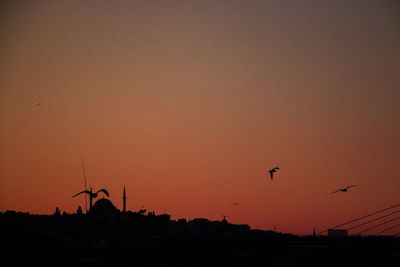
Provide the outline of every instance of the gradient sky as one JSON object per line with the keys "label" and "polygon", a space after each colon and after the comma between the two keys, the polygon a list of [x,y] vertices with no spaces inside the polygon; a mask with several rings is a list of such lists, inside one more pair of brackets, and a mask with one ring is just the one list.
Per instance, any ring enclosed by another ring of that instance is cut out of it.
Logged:
{"label": "gradient sky", "polygon": [[[0,19],[0,211],[15,210],[49,214],[58,206],[63,211],[74,212],[79,204],[84,206],[83,197],[71,199],[72,195],[83,189],[82,156],[85,160],[88,184],[95,189],[106,187],[115,206],[121,208],[123,184],[128,189],[128,209],[137,210],[144,207],[157,213],[170,213],[173,219],[203,217],[219,221],[224,214],[232,223],[244,223],[259,229],[272,229],[299,234],[311,233],[313,225],[319,230],[398,203],[400,198],[400,5],[395,1],[2,1]],[[266,169],[281,166],[273,182],[267,178]],[[358,184],[347,193],[330,194],[333,190],[351,184]]]}

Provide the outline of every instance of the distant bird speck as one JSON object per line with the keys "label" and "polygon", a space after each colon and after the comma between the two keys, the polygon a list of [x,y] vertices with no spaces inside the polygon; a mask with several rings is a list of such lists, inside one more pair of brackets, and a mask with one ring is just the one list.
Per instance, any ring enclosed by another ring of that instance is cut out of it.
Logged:
{"label": "distant bird speck", "polygon": [[231,203],[235,206],[238,206],[240,204],[236,202]]}
{"label": "distant bird speck", "polygon": [[41,105],[41,102],[39,102],[35,105],[38,107],[42,106]]}
{"label": "distant bird speck", "polygon": [[333,194],[341,191],[342,192],[347,192],[349,188],[356,186],[357,185],[352,185],[342,188],[339,189],[332,192],[331,194]]}
{"label": "distant bird speck", "polygon": [[273,180],[273,176],[274,172],[278,172],[276,171],[280,169],[279,167],[275,167],[271,169],[268,171],[268,172],[270,176],[270,179]]}

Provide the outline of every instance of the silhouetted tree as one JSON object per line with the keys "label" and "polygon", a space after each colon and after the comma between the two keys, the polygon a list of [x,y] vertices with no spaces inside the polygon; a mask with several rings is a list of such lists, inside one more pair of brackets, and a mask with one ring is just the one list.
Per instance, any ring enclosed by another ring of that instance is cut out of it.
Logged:
{"label": "silhouetted tree", "polygon": [[148,216],[151,217],[155,217],[156,216],[154,211],[150,211],[149,213],[148,211]]}
{"label": "silhouetted tree", "polygon": [[145,209],[140,209],[139,212],[139,214],[144,215],[145,214],[147,210]]}

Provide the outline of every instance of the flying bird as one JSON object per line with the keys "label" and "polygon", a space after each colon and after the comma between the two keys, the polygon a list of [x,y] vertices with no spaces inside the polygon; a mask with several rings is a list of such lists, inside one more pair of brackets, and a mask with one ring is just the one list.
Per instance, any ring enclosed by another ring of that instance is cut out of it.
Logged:
{"label": "flying bird", "polygon": [[97,198],[99,192],[103,192],[108,198],[109,196],[109,194],[107,190],[105,189],[101,189],[96,192],[94,192],[94,193],[88,190],[84,190],[84,191],[78,193],[71,198],[73,198],[83,193],[85,193],[92,197],[93,198]]}
{"label": "flying bird", "polygon": [[273,180],[273,173],[280,169],[279,167],[275,167],[271,169],[267,172],[271,175],[270,176],[271,180]]}
{"label": "flying bird", "polygon": [[231,203],[235,206],[238,206],[240,204],[236,202]]}
{"label": "flying bird", "polygon": [[342,191],[343,192],[347,192],[349,188],[356,186],[357,185],[352,185],[342,188],[339,189],[332,192],[331,194],[332,194]]}

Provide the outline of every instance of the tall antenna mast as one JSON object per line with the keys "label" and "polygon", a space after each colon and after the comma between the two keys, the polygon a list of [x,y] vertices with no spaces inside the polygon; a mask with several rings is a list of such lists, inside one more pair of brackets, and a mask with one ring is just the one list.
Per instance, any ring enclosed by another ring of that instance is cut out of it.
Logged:
{"label": "tall antenna mast", "polygon": [[[84,157],[82,157],[83,168],[84,182],[84,189],[86,192],[87,188],[87,182],[86,177],[85,166]],[[88,211],[87,206],[87,194],[84,194],[85,200],[85,205],[86,215]]]}

